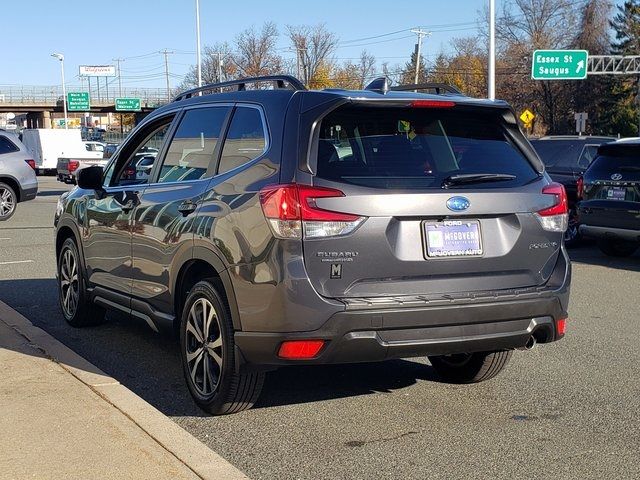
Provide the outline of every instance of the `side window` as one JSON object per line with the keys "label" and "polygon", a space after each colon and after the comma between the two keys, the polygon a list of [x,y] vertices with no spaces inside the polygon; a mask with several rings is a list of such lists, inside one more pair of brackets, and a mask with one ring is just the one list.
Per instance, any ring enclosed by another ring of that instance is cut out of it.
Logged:
{"label": "side window", "polygon": [[585,145],[577,165],[580,169],[587,169],[594,159],[597,153],[598,145],[594,145],[588,144],[590,145]]}
{"label": "side window", "polygon": [[172,118],[167,121],[148,134],[136,148],[133,153],[127,157],[123,164],[119,159],[117,163],[119,174],[116,180],[110,184],[113,186],[121,186],[145,184],[149,182],[151,170],[171,123]]}
{"label": "side window", "polygon": [[259,109],[247,107],[238,107],[235,111],[226,137],[218,170],[219,174],[224,173],[252,160],[258,157],[264,152],[266,145],[266,134]]}
{"label": "side window", "polygon": [[186,111],[169,146],[160,174],[159,183],[193,180],[199,179],[203,177],[215,159],[216,147],[223,125],[229,111],[229,107],[212,107],[208,108],[199,108]]}
{"label": "side window", "polygon": [[18,147],[11,142],[7,137],[0,135],[0,155],[14,152],[19,151]]}

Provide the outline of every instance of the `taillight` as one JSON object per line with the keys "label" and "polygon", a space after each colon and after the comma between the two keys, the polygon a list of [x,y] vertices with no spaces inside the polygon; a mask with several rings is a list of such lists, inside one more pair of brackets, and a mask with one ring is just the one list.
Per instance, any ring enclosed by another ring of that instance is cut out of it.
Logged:
{"label": "taillight", "polygon": [[276,236],[280,238],[309,238],[331,237],[345,235],[352,232],[364,221],[364,217],[351,214],[331,211],[319,208],[316,203],[316,199],[320,198],[343,197],[344,193],[336,189],[293,184],[264,187],[260,193],[260,200],[263,212]]}
{"label": "taillight", "polygon": [[548,195],[552,195],[556,198],[553,206],[542,210],[536,213],[536,216],[540,222],[544,230],[555,232],[565,232],[568,226],[568,200],[564,186],[558,183],[552,183],[542,188],[542,193]]}
{"label": "taillight", "polygon": [[34,170],[36,170],[36,165],[35,160],[31,159],[26,159],[25,162]]}
{"label": "taillight", "polygon": [[69,160],[68,165],[68,169],[69,173],[71,173],[77,170],[80,164],[80,162],[76,160]]}
{"label": "taillight", "polygon": [[324,345],[324,340],[296,340],[294,341],[286,341],[281,344],[278,353],[278,357],[286,359],[307,359],[314,358],[320,351]]}
{"label": "taillight", "polygon": [[410,105],[415,108],[450,108],[455,107],[456,103],[452,101],[436,100],[413,100]]}
{"label": "taillight", "polygon": [[584,194],[584,180],[583,176],[581,176],[577,179],[576,183],[577,191],[577,197],[579,200],[583,198]]}

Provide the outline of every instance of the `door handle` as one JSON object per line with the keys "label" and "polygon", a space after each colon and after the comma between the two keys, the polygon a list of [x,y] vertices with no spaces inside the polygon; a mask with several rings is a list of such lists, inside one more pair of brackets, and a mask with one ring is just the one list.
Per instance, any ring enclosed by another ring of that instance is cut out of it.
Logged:
{"label": "door handle", "polygon": [[178,212],[179,212],[185,217],[192,213],[196,210],[197,206],[197,204],[191,201],[186,201],[184,202],[178,206]]}

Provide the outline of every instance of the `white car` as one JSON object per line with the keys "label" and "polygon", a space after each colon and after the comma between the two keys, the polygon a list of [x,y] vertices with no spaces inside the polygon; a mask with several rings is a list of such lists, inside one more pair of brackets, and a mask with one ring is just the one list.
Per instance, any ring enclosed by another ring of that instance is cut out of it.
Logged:
{"label": "white car", "polygon": [[34,199],[37,195],[38,185],[35,169],[35,162],[25,147],[15,134],[4,130],[0,130],[0,221],[9,219],[15,212],[17,203]]}

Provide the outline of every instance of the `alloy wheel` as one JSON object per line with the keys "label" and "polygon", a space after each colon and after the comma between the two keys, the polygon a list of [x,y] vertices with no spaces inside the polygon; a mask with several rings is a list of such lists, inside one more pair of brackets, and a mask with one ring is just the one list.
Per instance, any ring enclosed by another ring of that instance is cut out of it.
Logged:
{"label": "alloy wheel", "polygon": [[207,397],[214,393],[220,381],[223,365],[223,344],[220,325],[220,320],[213,304],[206,298],[198,298],[190,308],[186,325],[186,333],[184,338],[187,366],[192,383],[198,393],[203,397]]}
{"label": "alloy wheel", "polygon": [[0,187],[0,218],[2,218],[10,216],[15,208],[15,197],[14,193],[10,190],[6,188]]}
{"label": "alloy wheel", "polygon": [[73,317],[77,310],[79,294],[78,269],[77,260],[75,255],[71,249],[67,248],[62,252],[62,260],[60,268],[60,290],[62,307],[66,316],[69,318]]}

